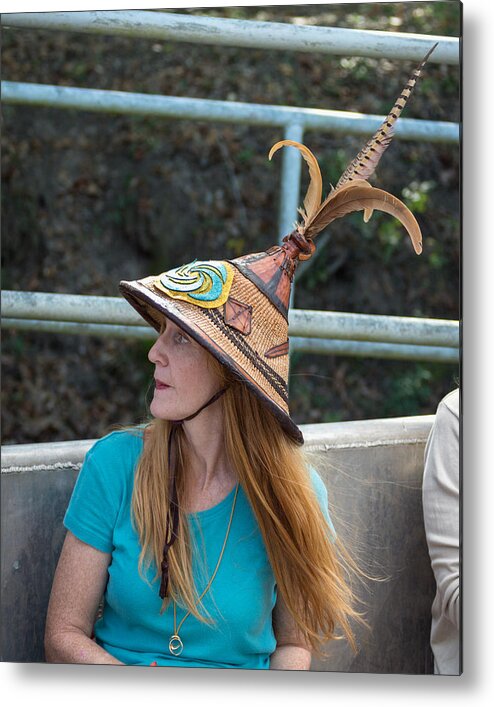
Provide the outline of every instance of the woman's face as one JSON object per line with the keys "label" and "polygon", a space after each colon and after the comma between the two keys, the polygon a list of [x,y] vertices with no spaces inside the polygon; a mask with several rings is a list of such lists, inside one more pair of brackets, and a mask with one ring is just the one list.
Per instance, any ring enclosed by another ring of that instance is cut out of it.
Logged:
{"label": "woman's face", "polygon": [[154,375],[155,385],[154,396],[150,406],[150,412],[156,419],[182,419],[194,413],[212,397],[220,388],[220,381],[207,364],[212,355],[196,342],[170,319],[165,318],[160,334],[148,354],[148,358],[155,367]]}

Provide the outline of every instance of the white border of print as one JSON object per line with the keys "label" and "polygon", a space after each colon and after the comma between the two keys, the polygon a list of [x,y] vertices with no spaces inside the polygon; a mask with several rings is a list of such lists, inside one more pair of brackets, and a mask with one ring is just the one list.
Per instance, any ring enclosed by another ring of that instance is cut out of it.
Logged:
{"label": "white border of print", "polygon": [[[115,703],[124,696],[125,703],[187,706],[195,701],[203,707],[249,703],[295,705],[361,704],[368,707],[417,705],[417,701],[433,706],[484,705],[494,686],[491,637],[494,633],[492,623],[492,549],[493,527],[486,520],[494,517],[490,503],[494,472],[488,465],[492,434],[490,427],[493,343],[490,336],[493,319],[491,310],[494,254],[494,239],[487,237],[487,227],[493,216],[488,211],[492,202],[492,180],[487,172],[490,141],[486,123],[491,114],[489,65],[490,25],[485,16],[486,0],[465,0],[463,7],[463,142],[463,340],[464,522],[463,550],[464,554],[464,675],[457,677],[252,671],[193,670],[184,676],[183,669],[169,669],[165,672],[124,667],[26,664],[0,664],[2,692],[20,703],[27,700],[55,707],[69,703],[74,707]],[[218,7],[226,5],[291,5],[308,3],[284,2],[165,2],[76,2],[0,0],[0,13],[23,12],[170,8],[179,10],[184,7]]]}

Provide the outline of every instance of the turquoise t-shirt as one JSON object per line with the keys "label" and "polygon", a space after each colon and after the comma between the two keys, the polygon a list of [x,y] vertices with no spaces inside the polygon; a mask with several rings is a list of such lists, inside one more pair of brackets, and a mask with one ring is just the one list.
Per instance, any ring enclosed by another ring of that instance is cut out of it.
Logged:
{"label": "turquoise t-shirt", "polygon": [[[146,573],[147,583],[138,572],[140,545],[131,521],[131,501],[136,465],[143,448],[142,430],[111,432],[94,444],[87,454],[77,480],[64,520],[64,526],[83,542],[112,555],[102,617],[95,622],[94,632],[97,643],[119,660],[128,665],[149,665],[154,661],[159,666],[257,669],[268,669],[276,644],[272,623],[272,613],[277,597],[276,583],[257,522],[246,496],[240,485],[229,537],[220,566],[212,585],[203,600],[203,606],[216,623],[208,626],[189,614],[179,631],[184,647],[180,656],[171,656],[168,646],[173,630],[173,603],[160,615],[159,578],[154,581],[155,567],[154,562]],[[188,515],[192,539],[199,551],[193,555],[193,575],[200,596],[216,566],[224,540],[234,497],[234,490],[214,508]],[[315,469],[310,467],[311,481],[330,528],[334,532],[329,515],[326,487]],[[177,626],[186,612],[179,606],[177,610]]]}

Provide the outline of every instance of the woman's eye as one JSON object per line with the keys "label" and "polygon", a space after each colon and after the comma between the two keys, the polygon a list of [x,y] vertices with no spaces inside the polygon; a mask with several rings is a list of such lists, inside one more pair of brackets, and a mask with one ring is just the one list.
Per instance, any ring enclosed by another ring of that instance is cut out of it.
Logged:
{"label": "woman's eye", "polygon": [[180,342],[178,343],[188,343],[188,341],[187,337],[183,336],[182,334],[178,333],[176,337],[176,340]]}

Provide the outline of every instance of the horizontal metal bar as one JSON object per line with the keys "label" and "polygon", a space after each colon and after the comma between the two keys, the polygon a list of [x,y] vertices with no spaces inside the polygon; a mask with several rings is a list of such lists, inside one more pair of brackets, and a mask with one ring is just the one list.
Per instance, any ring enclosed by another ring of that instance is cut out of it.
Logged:
{"label": "horizontal metal bar", "polygon": [[122,297],[87,296],[82,295],[2,290],[1,308],[2,318],[34,319],[101,324],[118,324],[128,326],[142,326],[143,320],[131,306]]}
{"label": "horizontal metal bar", "polygon": [[360,341],[310,338],[306,337],[290,337],[290,354],[296,352],[311,353],[325,355],[335,355],[355,357],[436,362],[457,364],[459,360],[459,349],[439,346],[431,346],[409,345]]}
{"label": "horizontal metal bar", "polygon": [[116,324],[100,324],[80,322],[31,319],[18,319],[9,317],[1,319],[1,328],[25,331],[30,331],[68,335],[81,335],[108,338],[139,339],[146,340],[150,340],[155,336],[157,332],[149,326],[128,326]]}
{"label": "horizontal metal bar", "polygon": [[[289,336],[329,339],[436,346],[457,348],[459,344],[459,322],[446,320],[319,311],[294,309],[289,312]],[[52,321],[77,322],[91,324],[118,324],[130,327],[142,327],[142,317],[122,298],[14,291],[2,291],[2,326],[9,327],[9,321],[17,319],[30,319]]]}
{"label": "horizontal metal bar", "polygon": [[423,318],[377,315],[358,314],[342,312],[294,309],[289,312],[289,332],[297,336],[314,338],[408,344],[457,348],[459,344],[459,325],[458,321]]}
{"label": "horizontal metal bar", "polygon": [[[344,134],[371,135],[382,123],[384,116],[343,111],[272,105],[137,93],[29,83],[2,81],[2,100],[3,104],[53,107],[107,113],[129,114],[224,122],[242,123],[255,125],[287,127],[297,123],[302,130],[330,131]],[[459,142],[459,124],[451,122],[401,118],[396,125],[396,137],[404,139],[448,143]]]}
{"label": "horizontal metal bar", "polygon": [[374,57],[379,58],[386,56],[395,59],[419,61],[436,41],[439,45],[428,61],[440,63],[459,64],[459,42],[457,38],[432,35],[301,25],[278,22],[268,22],[184,15],[179,13],[119,10],[115,11],[52,12],[36,13],[15,13],[2,15],[2,26],[32,29],[45,29],[137,37],[202,44],[309,52],[319,52],[337,55]]}
{"label": "horizontal metal bar", "polygon": [[[450,363],[457,363],[459,358],[459,350],[454,348],[381,343],[358,341],[313,338],[290,336],[290,355],[294,352],[314,353],[324,355],[344,355],[357,357],[430,361]],[[157,333],[149,326],[126,326],[106,324],[89,324],[85,323],[26,319],[3,318],[1,324],[3,328],[25,331],[31,331],[69,335],[79,335],[146,340],[151,340],[155,338]]]}

